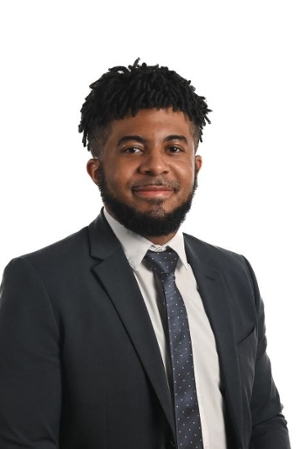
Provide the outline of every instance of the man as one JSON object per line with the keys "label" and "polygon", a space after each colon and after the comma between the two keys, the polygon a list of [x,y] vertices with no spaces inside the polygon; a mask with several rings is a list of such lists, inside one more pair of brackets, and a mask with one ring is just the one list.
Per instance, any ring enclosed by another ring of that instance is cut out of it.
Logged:
{"label": "man", "polygon": [[266,353],[263,306],[253,271],[244,257],[207,244],[191,236],[182,234],[179,229],[191,204],[202,159],[196,152],[209,111],[204,98],[197,95],[189,82],[165,67],[140,65],[138,59],[132,66],[112,68],[91,86],[91,91],[82,108],[82,117],[79,129],[93,157],[87,164],[88,173],[100,189],[104,207],[97,219],[86,228],[60,242],[36,252],[13,260],[6,269],[3,278],[0,317],[0,447],[7,449],[25,448],[38,449],[160,449],[166,448],[193,449],[286,449],[290,448],[286,424]]}

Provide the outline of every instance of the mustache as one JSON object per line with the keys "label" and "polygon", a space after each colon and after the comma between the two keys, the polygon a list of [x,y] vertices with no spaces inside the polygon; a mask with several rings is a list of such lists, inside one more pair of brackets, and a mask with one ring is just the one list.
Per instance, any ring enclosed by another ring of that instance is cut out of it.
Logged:
{"label": "mustache", "polygon": [[168,189],[178,190],[181,186],[180,182],[174,181],[169,181],[165,180],[161,177],[157,177],[159,178],[149,180],[147,181],[136,181],[132,183],[130,187],[133,189],[137,188],[141,188],[151,186],[159,186],[164,187]]}

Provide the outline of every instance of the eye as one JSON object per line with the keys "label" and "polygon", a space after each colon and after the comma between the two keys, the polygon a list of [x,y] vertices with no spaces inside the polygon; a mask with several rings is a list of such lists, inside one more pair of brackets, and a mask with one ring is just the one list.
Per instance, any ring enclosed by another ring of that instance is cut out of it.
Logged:
{"label": "eye", "polygon": [[136,147],[128,147],[122,150],[123,153],[132,154],[136,154],[142,151],[140,148]]}
{"label": "eye", "polygon": [[170,146],[172,147],[168,147],[168,150],[169,152],[174,154],[179,153],[183,151],[180,147],[174,146]]}

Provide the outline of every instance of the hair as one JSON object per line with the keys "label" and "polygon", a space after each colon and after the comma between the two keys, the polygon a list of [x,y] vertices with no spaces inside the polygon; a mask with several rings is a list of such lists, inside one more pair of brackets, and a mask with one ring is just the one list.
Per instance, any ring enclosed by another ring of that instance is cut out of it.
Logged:
{"label": "hair", "polygon": [[92,90],[86,98],[81,109],[81,120],[79,126],[79,132],[83,134],[82,144],[96,157],[98,156],[97,144],[100,140],[104,144],[109,132],[109,126],[113,120],[122,119],[129,114],[134,117],[141,109],[157,108],[156,109],[172,108],[174,112],[179,111],[183,112],[192,122],[196,145],[202,140],[203,127],[210,121],[206,115],[211,112],[206,103],[205,98],[196,94],[191,82],[182,77],[174,71],[160,65],[149,66],[145,63],[139,64],[139,57],[133,65],[112,67],[97,80],[89,86]]}

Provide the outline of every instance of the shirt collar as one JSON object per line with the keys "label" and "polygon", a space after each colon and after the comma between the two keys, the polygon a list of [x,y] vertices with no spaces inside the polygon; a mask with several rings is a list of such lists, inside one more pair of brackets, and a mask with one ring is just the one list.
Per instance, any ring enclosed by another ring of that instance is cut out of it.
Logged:
{"label": "shirt collar", "polygon": [[183,233],[179,230],[174,237],[164,245],[156,245],[144,237],[129,230],[112,217],[104,207],[104,215],[114,233],[120,242],[126,256],[130,265],[135,271],[139,269],[141,263],[145,255],[148,250],[159,251],[165,250],[167,246],[176,251],[182,264],[187,270],[188,264],[185,251]]}

